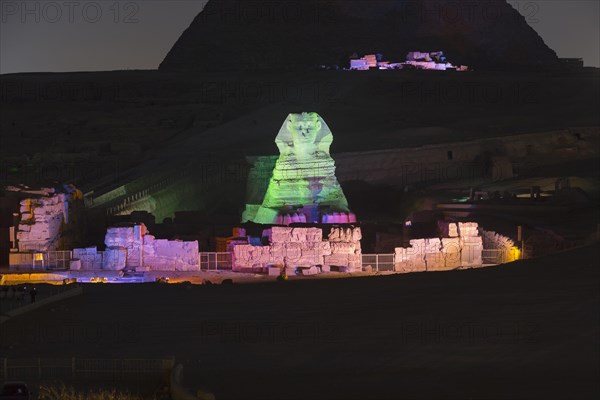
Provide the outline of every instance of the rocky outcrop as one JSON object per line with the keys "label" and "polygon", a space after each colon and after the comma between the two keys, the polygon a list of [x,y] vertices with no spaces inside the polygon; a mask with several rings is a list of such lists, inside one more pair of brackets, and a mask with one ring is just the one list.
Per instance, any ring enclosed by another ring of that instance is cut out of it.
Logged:
{"label": "rocky outcrop", "polygon": [[546,65],[557,61],[556,54],[528,24],[525,18],[505,0],[485,0],[474,2],[462,2],[450,0],[284,0],[280,1],[256,0],[210,0],[205,7],[175,44],[160,66],[161,70],[217,71],[238,70],[281,70],[313,68],[320,65],[343,65],[353,53],[364,54],[381,53],[391,59],[402,59],[411,51],[418,49],[442,50],[455,64],[467,65],[477,68],[497,68]]}

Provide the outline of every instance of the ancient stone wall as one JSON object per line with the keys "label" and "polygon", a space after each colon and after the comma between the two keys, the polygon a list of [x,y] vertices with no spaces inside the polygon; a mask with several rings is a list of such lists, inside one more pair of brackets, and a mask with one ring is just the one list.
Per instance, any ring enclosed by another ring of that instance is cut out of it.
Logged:
{"label": "ancient stone wall", "polygon": [[80,249],[74,249],[72,258],[81,259],[81,269],[96,269],[113,270],[134,269],[138,271],[199,271],[199,247],[197,241],[185,241],[157,239],[149,233],[144,224],[134,225],[135,226],[109,228],[105,237],[106,251],[97,253],[96,248]]}
{"label": "ancient stone wall", "polygon": [[143,249],[143,267],[136,270],[157,270],[164,271],[168,270],[185,271],[197,271],[199,268],[199,249],[197,241],[171,241],[163,239],[157,239],[151,235],[145,235]]}
{"label": "ancient stone wall", "polygon": [[238,245],[233,246],[233,270],[241,272],[260,272],[271,267],[278,268],[285,268],[290,273],[296,273],[297,267],[308,273],[317,272],[310,267],[318,267],[321,272],[328,272],[333,267],[337,267],[340,271],[351,272],[361,271],[361,254],[360,239],[362,238],[360,228],[356,227],[332,227],[327,238],[323,240],[323,232],[321,228],[306,228],[272,227],[269,234],[270,244],[266,246]]}
{"label": "ancient stone wall", "polygon": [[21,220],[18,227],[17,237],[19,250],[23,252],[30,251],[46,251],[57,250],[61,224],[67,220],[68,206],[68,195],[61,193],[56,194],[48,193],[48,197],[32,198],[21,200],[20,206]]}
{"label": "ancient stone wall", "polygon": [[479,235],[477,223],[450,223],[447,230],[448,234],[446,238],[430,238],[410,240],[410,247],[406,248],[399,247],[395,249],[395,270],[399,272],[442,271],[466,267],[482,267],[482,258],[483,244],[482,239]]}
{"label": "ancient stone wall", "polygon": [[519,259],[520,253],[513,240],[508,237],[493,231],[488,231],[481,229],[483,244],[484,249],[494,251],[497,253],[496,257],[499,262],[510,262]]}
{"label": "ancient stone wall", "polygon": [[[551,131],[455,142],[450,144],[446,143],[394,149],[339,153],[335,154],[336,176],[340,182],[361,181],[380,184],[403,185],[434,181],[441,182],[456,179],[488,177],[498,181],[513,178],[513,165],[518,166],[522,173],[530,167],[562,162],[567,158],[584,158],[597,157],[600,140],[600,128],[576,128],[569,131]],[[254,188],[267,186],[277,157],[271,156],[249,158],[248,161],[253,165],[248,186]],[[496,156],[491,159],[491,169],[481,159],[489,147],[503,148],[503,156]],[[538,157],[530,162],[521,161],[531,157]],[[448,151],[452,151],[452,160],[448,160]],[[260,197],[254,192],[253,199]]]}

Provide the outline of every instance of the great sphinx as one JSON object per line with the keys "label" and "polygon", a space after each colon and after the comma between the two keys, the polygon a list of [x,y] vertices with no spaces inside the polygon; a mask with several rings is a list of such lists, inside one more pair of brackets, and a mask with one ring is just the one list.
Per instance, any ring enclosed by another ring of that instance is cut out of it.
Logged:
{"label": "great sphinx", "polygon": [[[323,215],[345,215],[347,219],[334,222],[356,222],[348,220],[349,211],[348,204],[341,187],[335,176],[335,165],[329,151],[333,140],[332,132],[323,119],[315,112],[304,112],[297,114],[289,114],[276,137],[275,141],[280,153],[272,173],[262,204],[253,212],[246,212],[244,219],[265,224],[272,224],[298,222],[323,222]],[[247,211],[252,207],[248,204]]]}

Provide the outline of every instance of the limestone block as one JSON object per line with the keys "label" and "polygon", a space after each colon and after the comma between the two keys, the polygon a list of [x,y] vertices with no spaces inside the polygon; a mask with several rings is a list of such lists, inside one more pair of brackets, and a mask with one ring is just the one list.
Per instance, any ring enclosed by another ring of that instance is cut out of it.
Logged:
{"label": "limestone block", "polygon": [[134,231],[132,227],[109,227],[105,236],[105,245],[108,247],[123,247],[127,248],[131,247],[135,240],[134,235]]}
{"label": "limestone block", "polygon": [[482,256],[483,246],[480,242],[479,244],[465,244],[462,249],[461,256],[461,266],[478,266],[482,265]]}
{"label": "limestone block", "polygon": [[271,256],[271,258],[268,264],[279,265],[285,265],[285,257],[282,256],[280,257]]}
{"label": "limestone block", "polygon": [[285,266],[285,274],[289,276],[293,276],[296,275],[296,267]]}
{"label": "limestone block", "polygon": [[331,255],[331,243],[327,241],[323,241],[322,243],[321,241],[322,255]]}
{"label": "limestone block", "polygon": [[252,265],[252,250],[253,246],[249,245],[234,245],[232,251],[233,249],[232,260],[232,271],[240,271],[244,268]]}
{"label": "limestone block", "polygon": [[301,244],[299,243],[287,243],[285,249],[285,255],[284,259],[286,265],[293,265],[297,263],[300,259],[302,255]]}
{"label": "limestone block", "polygon": [[441,271],[446,270],[445,262],[445,258],[442,252],[435,253],[426,253],[424,257],[426,265],[427,271]]}
{"label": "limestone block", "polygon": [[470,244],[474,245],[477,244],[482,244],[483,242],[483,238],[479,236],[469,236],[465,237],[461,237],[461,245]]}
{"label": "limestone block", "polygon": [[332,242],[331,245],[331,253],[332,255],[339,254],[354,254],[356,249],[356,247],[354,243],[341,242]]}
{"label": "limestone block", "polygon": [[319,269],[315,266],[313,266],[309,268],[303,268],[301,269],[302,273],[302,275],[310,276],[312,275],[316,275],[320,273]]}
{"label": "limestone block", "polygon": [[127,252],[125,248],[121,247],[112,247],[106,249],[103,255],[102,269],[109,270],[121,270],[125,268],[126,264]]}
{"label": "limestone block", "polygon": [[395,262],[405,262],[417,260],[423,260],[423,254],[419,248],[415,247],[410,247],[406,248],[395,248]]}
{"label": "limestone block", "polygon": [[69,269],[72,270],[81,270],[81,260],[79,259],[71,259],[69,263]]}
{"label": "limestone block", "polygon": [[347,266],[349,261],[349,256],[346,254],[334,254],[336,255],[332,255],[324,256],[324,265],[345,266]]}
{"label": "limestone block", "polygon": [[356,254],[357,253],[353,254],[349,254],[348,257],[348,261],[351,262],[360,262],[362,261],[362,257],[361,254]]}
{"label": "limestone block", "polygon": [[331,242],[357,242],[361,240],[362,236],[361,231],[359,227],[332,227],[328,239]]}
{"label": "limestone block", "polygon": [[450,246],[444,249],[442,253],[444,258],[445,265],[444,265],[446,269],[455,269],[461,266],[461,255],[462,249],[457,246]]}
{"label": "limestone block", "polygon": [[354,273],[362,271],[362,263],[359,261],[350,261],[348,264],[348,272]]}
{"label": "limestone block", "polygon": [[270,267],[266,270],[268,271],[268,276],[279,276],[281,273],[281,268],[277,267]]}
{"label": "limestone block", "polygon": [[91,266],[93,270],[101,269],[103,264],[103,260],[104,258],[103,253],[97,253],[97,254],[91,257],[91,262],[92,260]]}
{"label": "limestone block", "polygon": [[272,242],[275,243],[286,243],[291,241],[292,233],[293,228],[283,227],[272,227]]}
{"label": "limestone block", "polygon": [[461,237],[474,236],[479,236],[478,228],[478,224],[473,222],[467,222],[465,223],[459,222],[459,232]]}
{"label": "limestone block", "polygon": [[268,246],[261,246],[257,252],[258,252],[259,256],[259,263],[263,264],[264,265],[274,263],[274,259],[272,253],[271,255],[271,251],[272,249]]}
{"label": "limestone block", "polygon": [[360,242],[362,239],[362,232],[359,227],[356,227],[352,228],[352,241],[355,242]]}
{"label": "limestone block", "polygon": [[153,246],[156,239],[155,236],[148,234],[144,236],[142,241],[143,241],[144,246]]}
{"label": "limestone block", "polygon": [[321,267],[321,271],[324,273],[330,272],[330,266],[328,265],[322,265]]}
{"label": "limestone block", "polygon": [[305,255],[307,256],[303,256],[299,259],[294,262],[294,265],[301,266],[312,266],[321,265],[325,262],[322,256]]}
{"label": "limestone block", "polygon": [[307,240],[306,233],[307,235],[307,230],[304,228],[293,228],[291,232],[291,241],[296,242],[306,242]]}
{"label": "limestone block", "polygon": [[81,263],[81,269],[86,270],[95,270],[102,269],[103,254],[96,251],[95,247],[91,248],[83,249],[75,249],[73,252],[73,257],[79,259]]}
{"label": "limestone block", "polygon": [[318,228],[306,228],[306,240],[309,242],[322,242],[323,238],[323,234],[322,229]]}
{"label": "limestone block", "polygon": [[323,253],[319,245],[311,246],[301,249],[301,256],[298,262],[303,265],[318,265],[323,263]]}
{"label": "limestone block", "polygon": [[300,247],[303,253],[305,252],[320,253],[321,253],[322,249],[322,247],[321,242],[300,242]]}
{"label": "limestone block", "polygon": [[448,226],[448,236],[451,238],[457,237],[459,236],[458,227],[456,223],[450,223]]}
{"label": "limestone block", "polygon": [[434,254],[439,252],[441,248],[442,244],[439,238],[433,238],[429,239],[416,239],[410,240],[410,246],[414,249],[415,253],[424,254]]}
{"label": "limestone block", "polygon": [[94,247],[84,248],[79,248],[73,249],[73,258],[80,259],[85,257],[94,256],[97,254],[97,249],[94,245]]}
{"label": "limestone block", "polygon": [[153,270],[158,270],[193,271],[198,270],[199,260],[198,241],[178,241],[180,240],[171,241],[162,239],[148,240],[149,245],[143,247],[143,255],[144,265],[149,267]]}
{"label": "limestone block", "polygon": [[443,238],[441,241],[442,245],[440,250],[444,253],[460,253],[461,249],[461,240],[457,237],[455,238]]}
{"label": "limestone block", "polygon": [[282,243],[280,242],[278,243],[274,243],[269,246],[270,248],[270,253],[272,258],[275,259],[283,259],[286,255],[286,243]]}

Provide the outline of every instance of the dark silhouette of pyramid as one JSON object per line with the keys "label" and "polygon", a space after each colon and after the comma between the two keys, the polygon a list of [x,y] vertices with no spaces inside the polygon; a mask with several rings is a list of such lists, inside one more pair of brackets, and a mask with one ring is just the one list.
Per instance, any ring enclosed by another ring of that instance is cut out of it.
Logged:
{"label": "dark silhouette of pyramid", "polygon": [[485,69],[526,68],[547,66],[556,62],[557,56],[528,24],[524,17],[505,0],[456,1],[452,0],[211,0],[177,41],[160,66],[162,70],[222,71],[245,70],[290,70],[315,68],[320,65],[344,65],[353,53],[362,54],[381,53],[387,61],[403,61],[409,51],[444,51],[450,62]]}

